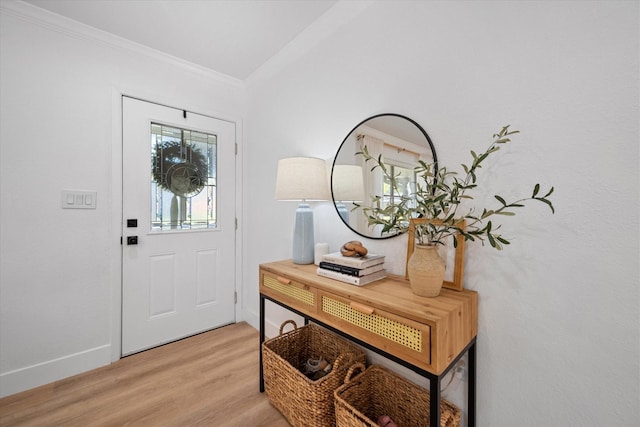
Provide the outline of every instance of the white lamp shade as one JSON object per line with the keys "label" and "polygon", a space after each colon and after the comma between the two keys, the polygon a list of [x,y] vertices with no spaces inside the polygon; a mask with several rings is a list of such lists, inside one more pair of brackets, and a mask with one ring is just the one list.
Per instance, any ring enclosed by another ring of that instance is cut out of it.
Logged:
{"label": "white lamp shade", "polygon": [[336,201],[363,202],[365,196],[364,192],[363,171],[361,166],[353,165],[335,165],[332,174],[332,183],[333,199]]}
{"label": "white lamp shade", "polygon": [[330,200],[331,196],[328,185],[328,179],[326,162],[320,158],[302,157],[294,157],[279,159],[277,170],[275,199],[280,200],[304,200],[308,201],[317,200]]}

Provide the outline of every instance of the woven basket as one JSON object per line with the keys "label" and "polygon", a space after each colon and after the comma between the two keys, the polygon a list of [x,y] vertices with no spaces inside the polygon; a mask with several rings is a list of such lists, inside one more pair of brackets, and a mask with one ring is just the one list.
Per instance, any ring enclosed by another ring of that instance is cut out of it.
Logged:
{"label": "woven basket", "polygon": [[[387,415],[395,422],[398,427],[407,427],[428,426],[430,421],[429,394],[427,390],[412,383],[380,365],[373,365],[365,370],[364,365],[356,364],[348,370],[344,385],[338,388],[335,393],[336,427],[359,427],[363,426],[378,427],[377,421],[381,415]],[[449,402],[441,400],[440,407],[441,411],[440,426],[445,427],[459,427],[461,413],[457,407]],[[353,377],[354,372],[358,369],[364,371]]]}
{"label": "woven basket", "polygon": [[[279,336],[264,342],[262,347],[265,391],[273,406],[277,408],[293,427],[335,427],[334,391],[343,384],[348,368],[357,362],[365,363],[365,354],[360,348],[333,333],[313,324],[298,328],[291,319],[281,324]],[[317,359],[321,357],[333,365],[331,372],[315,381],[308,378],[298,369],[309,359]],[[292,331],[283,334],[283,329],[288,322],[295,326]]]}

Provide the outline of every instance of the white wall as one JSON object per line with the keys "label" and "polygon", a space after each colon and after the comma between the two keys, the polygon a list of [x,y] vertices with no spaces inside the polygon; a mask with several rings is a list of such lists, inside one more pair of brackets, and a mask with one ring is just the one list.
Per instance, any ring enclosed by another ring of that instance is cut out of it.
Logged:
{"label": "white wall", "polygon": [[[121,114],[119,97],[121,93],[235,121],[244,115],[245,91],[241,82],[218,76],[131,46],[127,43],[23,4],[3,1],[1,19],[0,87],[1,101],[1,208],[0,223],[1,245],[0,316],[0,397],[106,364],[119,355],[121,168],[120,136]],[[97,210],[61,210],[62,189],[97,191]]]}
{"label": "white wall", "polygon": [[[504,222],[504,232],[514,240],[503,253],[472,245],[467,252],[465,287],[479,291],[478,392],[478,426],[507,426],[636,425],[639,418],[639,215],[639,132],[638,127],[639,15],[638,2],[411,2],[338,3],[345,11],[361,8],[331,34],[321,31],[332,24],[322,19],[308,38],[309,50],[293,46],[288,59],[271,64],[249,82],[245,170],[246,233],[245,280],[247,302],[253,304],[253,322],[257,312],[257,264],[289,257],[295,204],[273,201],[277,158],[304,154],[330,159],[352,127],[368,116],[384,112],[402,113],[418,121],[433,139],[441,163],[454,169],[470,159],[469,150],[486,148],[493,133],[506,123],[523,132],[482,170],[476,202],[491,201],[494,194],[527,195],[537,181],[545,188],[554,185],[555,216],[542,205],[532,205]],[[347,231],[330,205],[315,204],[317,241],[328,241],[334,250],[345,240],[356,237]],[[400,238],[388,242],[366,241],[372,250],[385,253],[396,269],[402,267],[405,241]],[[269,305],[267,313],[271,331],[289,315]]]}

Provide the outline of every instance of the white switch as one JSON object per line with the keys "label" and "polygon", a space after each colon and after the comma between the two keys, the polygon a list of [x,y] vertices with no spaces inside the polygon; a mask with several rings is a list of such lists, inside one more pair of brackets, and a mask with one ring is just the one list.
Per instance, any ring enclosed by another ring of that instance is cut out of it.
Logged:
{"label": "white switch", "polygon": [[62,209],[96,209],[97,192],[93,191],[84,191],[66,190],[62,190]]}

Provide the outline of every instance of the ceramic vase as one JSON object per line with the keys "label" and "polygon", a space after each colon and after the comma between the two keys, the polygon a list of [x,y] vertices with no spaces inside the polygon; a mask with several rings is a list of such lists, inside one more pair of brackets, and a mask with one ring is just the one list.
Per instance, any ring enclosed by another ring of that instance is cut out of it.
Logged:
{"label": "ceramic vase", "polygon": [[415,249],[408,262],[407,269],[409,279],[413,293],[420,296],[430,297],[434,297],[438,296],[441,290],[444,279],[445,271],[445,263],[438,253],[437,245],[416,245]]}

